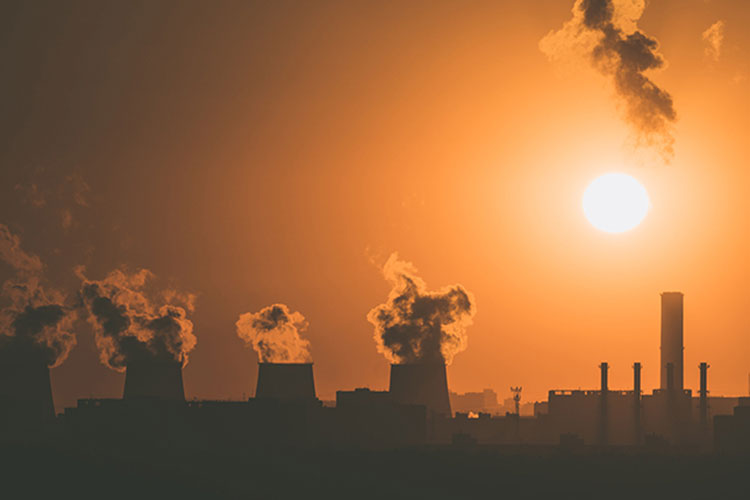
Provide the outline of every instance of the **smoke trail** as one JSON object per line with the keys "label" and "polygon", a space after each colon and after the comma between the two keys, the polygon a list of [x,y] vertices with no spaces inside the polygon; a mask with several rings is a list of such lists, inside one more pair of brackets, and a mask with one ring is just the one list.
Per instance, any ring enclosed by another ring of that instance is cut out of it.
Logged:
{"label": "smoke trail", "polygon": [[13,267],[16,272],[16,277],[3,283],[1,295],[8,304],[0,310],[0,350],[19,354],[31,352],[42,357],[49,368],[57,366],[65,360],[76,342],[76,337],[71,331],[76,315],[75,310],[65,305],[66,297],[62,292],[41,286],[39,275],[43,266],[38,256],[28,254],[22,250],[19,238],[11,233],[5,225],[0,224],[0,258]]}
{"label": "smoke trail", "polygon": [[580,52],[590,57],[593,64],[601,73],[612,78],[616,92],[625,104],[625,118],[634,129],[640,142],[657,148],[667,162],[673,155],[672,125],[676,118],[676,113],[671,95],[652,82],[644,73],[649,70],[661,68],[665,63],[663,58],[658,52],[658,42],[639,31],[636,24],[645,9],[645,0],[577,0],[573,8],[573,18],[558,31],[550,32],[540,43],[540,48],[551,60],[563,58],[575,52]]}
{"label": "smoke trail", "polygon": [[21,249],[20,240],[16,235],[12,234],[6,225],[0,223],[0,258],[15,269],[15,271],[36,273],[41,272],[43,266],[38,256],[28,254]]}
{"label": "smoke trail", "polygon": [[436,292],[427,291],[425,283],[416,274],[413,264],[399,260],[397,253],[393,253],[384,265],[383,272],[387,280],[394,284],[386,303],[372,309],[367,316],[368,321],[374,325],[378,351],[382,353],[393,363],[442,362],[450,364],[457,353],[466,349],[467,345],[466,329],[471,325],[476,309],[473,295],[460,285],[445,287]]}
{"label": "smoke trail", "polygon": [[303,315],[298,312],[292,312],[285,304],[273,304],[262,309],[256,313],[245,313],[241,315],[236,323],[237,333],[240,338],[253,347],[258,354],[260,362],[281,363],[307,363],[312,361],[309,341],[302,338],[299,334],[307,329],[307,323]]}
{"label": "smoke trail", "polygon": [[723,20],[719,20],[702,33],[702,39],[708,45],[705,49],[705,54],[710,57],[715,61],[717,61],[721,58],[722,47],[724,40],[725,23]]}
{"label": "smoke trail", "polygon": [[129,275],[120,270],[115,270],[99,281],[90,280],[85,277],[83,268],[78,268],[76,272],[82,282],[80,297],[89,314],[89,320],[94,328],[101,362],[114,370],[124,371],[129,361],[146,358],[180,361],[185,365],[188,360],[188,354],[198,343],[193,332],[193,324],[187,317],[187,313],[193,311],[193,296],[189,294],[180,294],[170,289],[159,294],[158,300],[149,299],[144,289],[146,282],[154,275],[145,269]]}

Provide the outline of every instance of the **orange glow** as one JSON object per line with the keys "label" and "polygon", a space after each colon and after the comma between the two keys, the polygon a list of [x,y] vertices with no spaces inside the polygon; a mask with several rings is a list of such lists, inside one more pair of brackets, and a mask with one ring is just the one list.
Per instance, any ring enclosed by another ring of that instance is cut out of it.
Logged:
{"label": "orange glow", "polygon": [[[375,344],[367,313],[387,298],[391,287],[379,270],[393,251],[414,264],[431,291],[458,282],[476,298],[476,313],[466,331],[467,345],[448,368],[448,384],[457,393],[494,388],[503,399],[511,385],[524,387],[524,402],[544,399],[549,389],[597,387],[599,362],[609,362],[611,388],[630,388],[633,361],[643,362],[643,389],[658,387],[660,292],[677,289],[685,294],[685,385],[698,387],[698,362],[709,361],[711,394],[746,395],[750,356],[747,314],[750,309],[750,65],[750,11],[743,2],[650,1],[638,25],[657,39],[668,66],[649,75],[675,98],[674,154],[668,166],[650,148],[638,148],[608,79],[584,62],[574,67],[551,63],[538,42],[569,19],[572,2],[487,2],[301,2],[296,10],[271,2],[213,9],[201,3],[181,8],[149,2],[137,16],[105,12],[64,18],[66,29],[43,28],[50,53],[36,47],[38,33],[19,28],[7,41],[33,52],[7,83],[18,91],[5,136],[2,212],[30,252],[41,255],[49,276],[74,287],[73,265],[84,264],[90,276],[104,276],[119,265],[141,268],[196,294],[193,334],[199,339],[184,373],[187,397],[214,398],[249,396],[255,384],[257,358],[236,335],[238,316],[278,302],[304,314],[319,396],[333,399],[336,389],[387,388],[389,365]],[[581,212],[582,192],[592,180],[609,171],[627,172],[647,188],[652,208],[636,229],[616,236],[594,230]],[[85,395],[119,396],[123,378],[99,364],[92,333],[80,330],[76,349],[51,375],[58,410]],[[41,183],[55,171],[81,171],[89,186],[87,205],[56,206],[62,191],[51,187],[45,206],[37,207]],[[702,36],[719,19],[726,20],[721,40]],[[28,5],[18,19],[38,19]],[[67,207],[73,219],[61,225]]]}

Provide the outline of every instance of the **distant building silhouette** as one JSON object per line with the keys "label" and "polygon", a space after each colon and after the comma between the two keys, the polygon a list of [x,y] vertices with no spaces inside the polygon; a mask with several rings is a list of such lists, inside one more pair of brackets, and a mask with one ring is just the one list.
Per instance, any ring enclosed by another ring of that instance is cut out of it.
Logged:
{"label": "distant building silhouette", "polygon": [[491,389],[485,389],[481,392],[469,392],[461,394],[453,392],[449,392],[451,411],[467,413],[471,412],[478,413],[498,413],[501,409],[498,399],[497,393]]}
{"label": "distant building silhouette", "polygon": [[737,406],[734,409],[732,415],[719,415],[714,418],[714,435],[715,449],[720,452],[727,453],[747,453],[750,449],[750,397],[739,397]]}

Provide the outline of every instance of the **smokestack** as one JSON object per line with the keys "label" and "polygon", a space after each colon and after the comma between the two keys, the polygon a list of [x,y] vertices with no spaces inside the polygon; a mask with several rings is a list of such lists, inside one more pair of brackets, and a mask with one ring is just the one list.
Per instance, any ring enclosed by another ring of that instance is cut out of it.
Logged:
{"label": "smokestack", "polygon": [[0,422],[11,423],[37,423],[53,419],[55,415],[52,394],[49,370],[44,357],[37,350],[17,348],[0,348]]}
{"label": "smokestack", "polygon": [[422,363],[392,364],[391,367],[389,391],[395,403],[406,404],[424,405],[430,413],[448,416],[452,415],[450,404],[445,363]]}
{"label": "smokestack", "polygon": [[674,390],[674,364],[670,362],[666,364],[667,383],[666,386],[667,391],[671,394]]}
{"label": "smokestack", "polygon": [[[683,391],[683,294],[679,292],[666,292],[661,295],[662,306],[661,329],[661,389]],[[669,386],[668,364],[672,364],[672,387]]]}
{"label": "smokestack", "polygon": [[641,402],[641,363],[637,362],[633,366],[633,373],[634,379],[633,383],[634,403],[634,421],[635,443],[640,444],[642,440]]}
{"label": "smokestack", "polygon": [[314,401],[316,397],[312,363],[259,363],[258,377],[255,397],[263,399],[294,400],[305,400]]}
{"label": "smokestack", "polygon": [[708,411],[707,396],[708,392],[707,385],[707,373],[709,366],[705,361],[699,364],[700,376],[699,404],[700,416],[701,431],[706,432],[708,428]]}
{"label": "smokestack", "polygon": [[601,376],[600,409],[600,444],[606,445],[608,441],[608,410],[607,406],[608,392],[608,363],[603,361],[600,365]]}
{"label": "smokestack", "polygon": [[142,399],[176,401],[185,401],[182,373],[182,362],[174,360],[144,357],[140,359],[128,361],[125,380],[123,398],[127,400]]}

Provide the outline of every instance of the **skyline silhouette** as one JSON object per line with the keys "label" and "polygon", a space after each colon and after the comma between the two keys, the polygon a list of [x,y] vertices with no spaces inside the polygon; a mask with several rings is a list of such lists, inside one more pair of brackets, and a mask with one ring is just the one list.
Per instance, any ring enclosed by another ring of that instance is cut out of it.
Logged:
{"label": "skyline silhouette", "polygon": [[404,0],[239,0],[4,0],[0,13],[0,280],[0,495],[15,498],[79,497],[459,498],[728,497],[742,491],[750,440],[750,290],[750,140],[750,3],[733,0]]}

